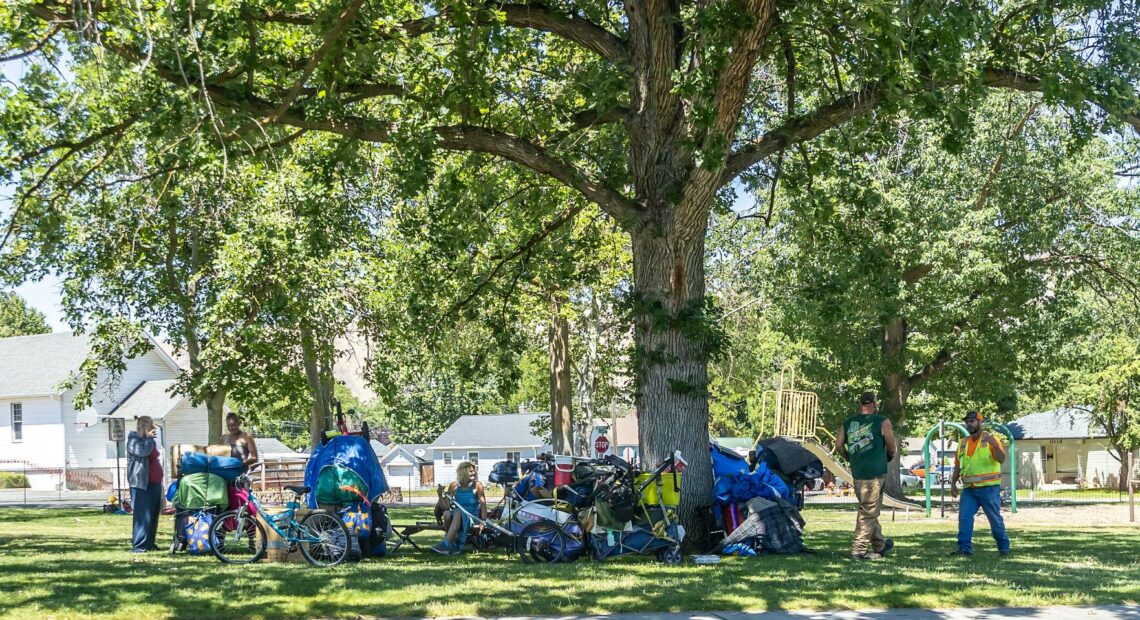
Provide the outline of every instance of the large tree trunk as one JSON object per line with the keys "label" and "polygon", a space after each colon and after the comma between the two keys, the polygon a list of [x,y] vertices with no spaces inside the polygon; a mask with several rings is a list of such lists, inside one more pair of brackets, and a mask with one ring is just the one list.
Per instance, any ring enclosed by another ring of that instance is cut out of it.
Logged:
{"label": "large tree trunk", "polygon": [[699,229],[671,235],[668,228],[636,231],[632,235],[633,262],[635,283],[636,405],[639,421],[639,439],[643,468],[650,469],[678,449],[689,463],[683,477],[680,519],[688,533],[688,548],[703,549],[708,547],[709,518],[708,507],[712,505],[712,479],[708,434],[707,369],[708,347],[703,309],[705,291],[704,272],[704,240],[707,219],[695,223]]}
{"label": "large tree trunk", "polygon": [[225,390],[218,389],[208,393],[205,399],[208,415],[208,443],[213,444],[220,441],[223,434],[224,406],[226,395]]}
{"label": "large tree trunk", "polygon": [[572,394],[569,343],[569,326],[567,321],[561,314],[561,299],[556,296],[552,301],[552,323],[548,332],[549,340],[550,402],[552,437],[552,449],[555,454],[566,455],[572,454],[573,444]]}
{"label": "large tree trunk", "polygon": [[325,429],[325,421],[330,417],[331,392],[328,388],[329,383],[322,378],[319,346],[311,330],[305,326],[300,329],[303,367],[305,371],[307,381],[313,400],[310,416],[310,447],[319,446]]}
{"label": "large tree trunk", "polygon": [[[598,317],[599,311],[596,293],[590,292],[590,312],[578,324],[585,329],[585,350],[578,368],[578,382],[577,386],[580,408],[574,426],[575,430],[574,453],[580,456],[589,456],[592,448],[588,444],[595,418],[597,417],[597,396],[598,382],[596,368],[597,364],[599,333]],[[610,429],[615,453],[617,448],[616,438],[612,435],[617,429]]]}
{"label": "large tree trunk", "polygon": [[[207,443],[212,444],[220,441],[223,434],[225,410],[224,405],[227,394],[225,389],[219,388],[215,389],[207,389],[200,395],[207,408]],[[192,320],[187,316],[183,323],[183,335],[185,339],[186,350],[192,375],[203,372],[200,359],[200,343]],[[182,307],[186,313],[190,312],[188,304]]]}
{"label": "large tree trunk", "polygon": [[884,483],[884,493],[901,499],[904,495],[900,479],[900,465],[904,436],[906,403],[911,389],[910,376],[906,371],[904,354],[907,342],[907,322],[901,317],[895,317],[888,322],[884,332],[883,355],[884,366],[887,370],[884,379],[880,413],[889,418],[895,430],[895,435],[898,442],[895,448],[896,457],[888,463],[887,473]]}

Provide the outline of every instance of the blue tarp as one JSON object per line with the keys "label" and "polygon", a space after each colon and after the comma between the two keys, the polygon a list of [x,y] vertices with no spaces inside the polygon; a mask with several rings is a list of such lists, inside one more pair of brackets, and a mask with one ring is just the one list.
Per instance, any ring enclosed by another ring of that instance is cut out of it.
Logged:
{"label": "blue tarp", "polygon": [[723,447],[716,443],[710,443],[710,449],[712,460],[714,478],[718,478],[732,474],[745,473],[749,470],[747,460],[733,451]]}
{"label": "blue tarp", "polygon": [[243,464],[240,459],[229,457],[208,456],[202,453],[188,452],[182,454],[179,472],[183,475],[202,473],[211,473],[219,476],[228,481],[234,480],[243,470]]}
{"label": "blue tarp", "polygon": [[389,489],[376,453],[366,439],[358,435],[340,435],[332,438],[323,446],[316,447],[306,466],[304,480],[306,486],[313,490],[307,497],[310,508],[317,508],[316,490],[318,485],[318,477],[323,468],[339,466],[350,470],[358,475],[368,486],[366,494],[370,501],[374,502]]}
{"label": "blue tarp", "polygon": [[779,498],[789,500],[792,494],[791,490],[781,478],[769,469],[765,463],[761,462],[753,473],[740,473],[730,474],[717,478],[714,489],[714,499],[718,505],[727,505],[747,501],[756,497],[760,497],[772,500]]}

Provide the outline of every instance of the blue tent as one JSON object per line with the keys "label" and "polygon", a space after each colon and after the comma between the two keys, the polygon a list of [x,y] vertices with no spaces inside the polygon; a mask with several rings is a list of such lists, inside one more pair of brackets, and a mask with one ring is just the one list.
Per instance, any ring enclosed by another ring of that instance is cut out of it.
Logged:
{"label": "blue tent", "polygon": [[363,489],[370,502],[375,502],[378,498],[389,490],[377,455],[367,440],[359,435],[341,435],[331,438],[325,445],[315,448],[306,467],[304,479],[305,483],[312,491],[308,496],[308,503],[311,508],[317,508],[317,490],[321,471],[349,470],[367,485],[367,489]]}

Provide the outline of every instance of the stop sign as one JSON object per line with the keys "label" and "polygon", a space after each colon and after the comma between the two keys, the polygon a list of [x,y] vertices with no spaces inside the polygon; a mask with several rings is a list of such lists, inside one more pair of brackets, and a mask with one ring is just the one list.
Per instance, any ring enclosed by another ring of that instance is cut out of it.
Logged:
{"label": "stop sign", "polygon": [[598,454],[605,454],[609,449],[610,443],[606,436],[600,435],[595,439],[594,446],[595,449]]}

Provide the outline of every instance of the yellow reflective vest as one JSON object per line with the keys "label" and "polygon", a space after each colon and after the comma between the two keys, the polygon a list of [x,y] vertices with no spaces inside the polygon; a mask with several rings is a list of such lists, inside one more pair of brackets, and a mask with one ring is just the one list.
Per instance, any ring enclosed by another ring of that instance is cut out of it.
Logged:
{"label": "yellow reflective vest", "polygon": [[983,487],[1001,484],[1001,464],[994,459],[988,443],[980,440],[975,444],[967,437],[959,443],[957,454],[959,465],[960,480],[965,488]]}

